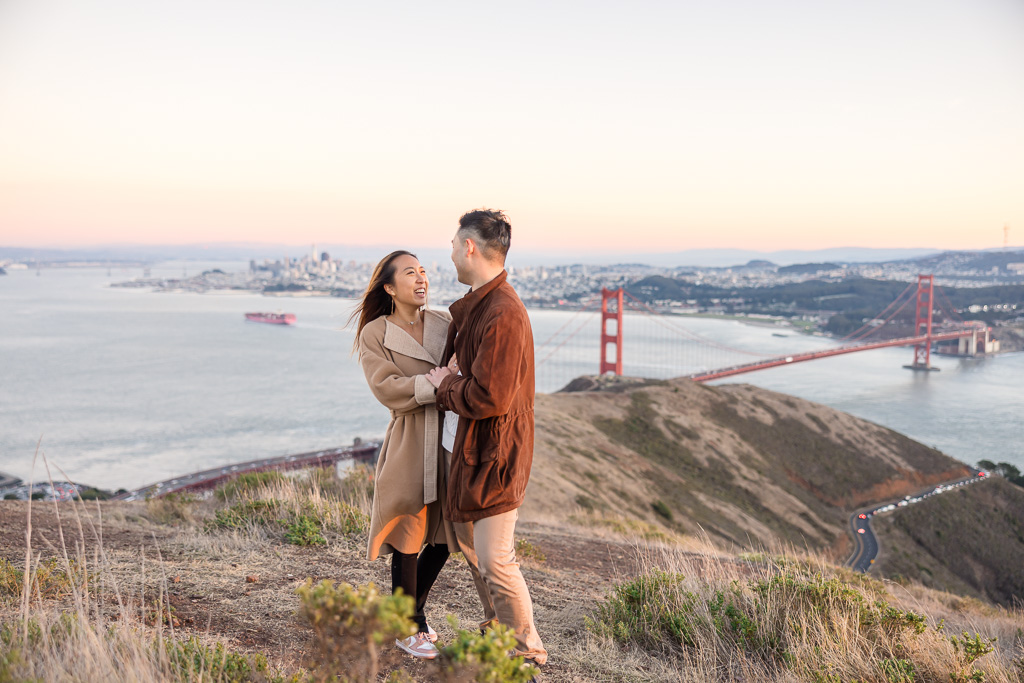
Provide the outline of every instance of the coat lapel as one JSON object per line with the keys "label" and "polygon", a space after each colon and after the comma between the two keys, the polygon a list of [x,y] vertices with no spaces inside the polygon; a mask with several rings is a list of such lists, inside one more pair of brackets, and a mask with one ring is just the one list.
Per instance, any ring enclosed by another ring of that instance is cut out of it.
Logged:
{"label": "coat lapel", "polygon": [[449,319],[445,316],[429,310],[425,311],[424,322],[424,341],[423,345],[425,349],[431,356],[433,361],[436,365],[440,365],[443,355],[447,338],[447,333],[449,324]]}
{"label": "coat lapel", "polygon": [[443,353],[446,339],[447,321],[431,311],[425,311],[424,318],[424,341],[423,345],[418,344],[410,335],[389,320],[386,320],[384,340],[384,347],[397,353],[438,365]]}

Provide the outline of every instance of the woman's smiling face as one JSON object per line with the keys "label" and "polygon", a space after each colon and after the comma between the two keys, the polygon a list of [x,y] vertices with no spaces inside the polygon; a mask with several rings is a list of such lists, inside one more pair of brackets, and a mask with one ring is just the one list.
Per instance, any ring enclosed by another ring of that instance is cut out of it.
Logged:
{"label": "woman's smiling face", "polygon": [[426,304],[429,284],[425,269],[416,258],[410,255],[402,255],[395,259],[394,264],[395,269],[392,284],[388,293],[395,297],[396,302],[412,306],[419,307]]}

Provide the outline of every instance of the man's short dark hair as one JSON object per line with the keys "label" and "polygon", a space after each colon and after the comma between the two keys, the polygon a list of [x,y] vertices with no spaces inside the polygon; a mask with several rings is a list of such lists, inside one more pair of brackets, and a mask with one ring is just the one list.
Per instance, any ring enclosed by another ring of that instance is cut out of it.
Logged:
{"label": "man's short dark hair", "polygon": [[501,210],[477,209],[463,214],[459,220],[459,233],[466,232],[478,245],[486,258],[493,261],[500,260],[503,264],[510,246],[511,226],[507,217]]}

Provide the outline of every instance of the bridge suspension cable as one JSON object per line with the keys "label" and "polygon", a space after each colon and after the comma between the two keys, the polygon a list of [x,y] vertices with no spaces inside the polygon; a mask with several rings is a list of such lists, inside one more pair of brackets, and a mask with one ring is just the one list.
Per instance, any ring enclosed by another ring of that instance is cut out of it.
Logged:
{"label": "bridge suspension cable", "polygon": [[[890,308],[896,305],[901,298],[916,287],[916,283],[910,283],[888,306],[870,320],[853,332],[840,339],[840,341],[853,340],[858,339],[861,332],[867,329],[870,329],[867,336],[881,327],[881,325],[873,326],[872,324],[888,312]],[[891,317],[881,324],[884,325]],[[905,301],[900,310],[906,305]],[[909,302],[910,298],[906,300]]]}
{"label": "bridge suspension cable", "polygon": [[936,288],[938,295],[945,304],[944,307],[940,302],[940,310],[949,318],[953,321],[962,324],[964,321],[956,312],[955,308],[943,292],[941,288]]}
{"label": "bridge suspension cable", "polygon": [[691,340],[707,346],[730,352],[757,357],[766,357],[770,354],[759,353],[727,346],[719,343],[688,330],[686,328],[668,323],[665,315],[658,312],[628,292],[624,290],[625,295],[647,312],[655,323],[681,334]]}
{"label": "bridge suspension cable", "polygon": [[[881,329],[907,307],[913,299],[912,297],[906,300],[903,304],[886,318],[867,332],[856,337],[845,337],[840,341],[861,341],[875,332]],[[874,318],[871,322],[874,322],[878,318]]]}
{"label": "bridge suspension cable", "polygon": [[[551,349],[544,358],[537,362],[535,366],[538,368],[551,358],[560,349],[573,338],[591,321],[585,317],[577,328]],[[575,320],[590,307],[590,302],[580,309],[538,348],[542,349],[552,342],[567,326]]]}

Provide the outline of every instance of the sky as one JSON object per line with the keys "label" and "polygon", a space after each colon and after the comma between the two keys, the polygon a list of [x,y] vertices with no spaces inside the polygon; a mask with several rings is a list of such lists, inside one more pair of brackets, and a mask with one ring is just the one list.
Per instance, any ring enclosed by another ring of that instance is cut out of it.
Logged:
{"label": "sky", "polygon": [[514,245],[536,251],[670,251],[713,248],[773,250],[842,247],[973,249],[1000,247],[1008,224],[1010,244],[1024,244],[1024,4],[1018,0],[739,1],[461,3],[227,0],[5,0],[0,3],[0,245],[45,247],[226,242],[385,244],[410,248],[447,244],[462,212],[482,206],[505,209],[512,221]]}

